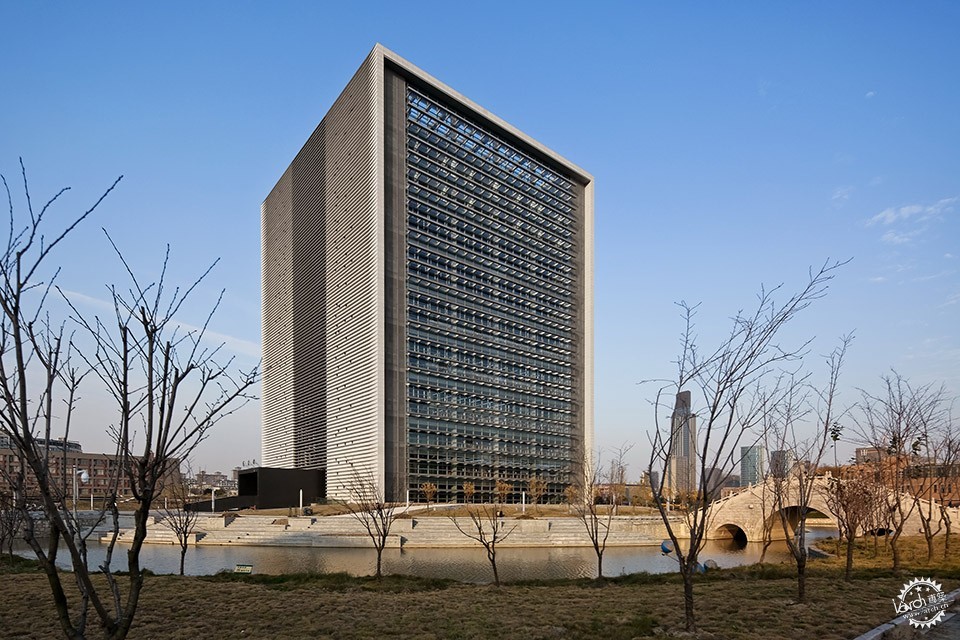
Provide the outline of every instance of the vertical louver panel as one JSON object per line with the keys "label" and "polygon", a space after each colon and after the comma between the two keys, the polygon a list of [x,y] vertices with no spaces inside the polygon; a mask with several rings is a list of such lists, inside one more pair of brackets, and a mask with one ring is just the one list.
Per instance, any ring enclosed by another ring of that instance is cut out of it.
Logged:
{"label": "vertical louver panel", "polygon": [[293,361],[289,356],[293,349],[293,289],[291,171],[289,168],[262,205],[262,300],[263,325],[262,344],[264,367],[263,375],[262,432],[262,460],[265,466],[293,467],[295,430],[293,417],[294,401]]}
{"label": "vertical louver panel", "polygon": [[325,118],[327,223],[325,243],[327,258],[325,279],[326,341],[327,483],[328,498],[345,498],[349,496],[346,486],[356,474],[371,474],[383,483],[382,310],[383,305],[382,188],[382,104],[382,60],[371,56],[338,99]]}
{"label": "vertical louver panel", "polygon": [[297,468],[322,469],[326,464],[327,438],[327,422],[325,378],[327,351],[323,333],[328,321],[326,306],[327,216],[330,211],[326,183],[326,122],[321,122],[293,162],[293,214],[292,243],[294,259],[293,287],[295,312],[293,319],[294,344],[292,354],[294,373],[294,397],[293,418],[295,426],[294,461]]}

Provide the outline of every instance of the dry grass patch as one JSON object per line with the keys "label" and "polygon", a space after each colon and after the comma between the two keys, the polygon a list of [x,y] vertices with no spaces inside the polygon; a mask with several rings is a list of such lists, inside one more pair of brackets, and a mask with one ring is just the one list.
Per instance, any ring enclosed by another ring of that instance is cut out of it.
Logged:
{"label": "dry grass patch", "polygon": [[[899,543],[904,573],[926,569],[960,569],[960,537],[951,535],[951,548],[948,555],[944,557],[945,537],[941,535],[934,538],[934,555],[931,561],[927,561],[927,541],[921,536],[901,537]],[[876,539],[876,545],[873,537],[864,537],[855,539],[854,568],[888,568],[892,566],[892,553],[887,540],[883,537]],[[838,555],[837,557],[817,561],[817,565],[843,568],[845,564],[846,542],[830,538],[818,542],[818,547],[824,551]]]}

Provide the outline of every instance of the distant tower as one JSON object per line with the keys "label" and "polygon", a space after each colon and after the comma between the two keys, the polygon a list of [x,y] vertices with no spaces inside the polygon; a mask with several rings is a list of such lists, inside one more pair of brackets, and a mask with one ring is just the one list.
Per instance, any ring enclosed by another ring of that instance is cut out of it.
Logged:
{"label": "distant tower", "polygon": [[748,486],[762,482],[765,474],[765,448],[761,445],[741,446],[741,486]]}
{"label": "distant tower", "polygon": [[671,445],[666,470],[664,493],[671,497],[697,492],[697,444],[696,417],[691,411],[691,395],[689,391],[683,391],[677,394],[675,406],[671,419]]}
{"label": "distant tower", "polygon": [[770,474],[775,478],[781,479],[786,478],[787,474],[792,470],[797,462],[796,456],[790,450],[777,450],[770,453]]}

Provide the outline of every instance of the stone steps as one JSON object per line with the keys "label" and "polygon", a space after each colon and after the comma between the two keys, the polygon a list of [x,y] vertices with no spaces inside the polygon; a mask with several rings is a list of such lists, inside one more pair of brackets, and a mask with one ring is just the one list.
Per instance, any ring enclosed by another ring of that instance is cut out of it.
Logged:
{"label": "stone steps", "polygon": [[[288,546],[315,547],[369,547],[371,543],[364,526],[351,516],[281,518],[266,516],[229,516],[201,517],[196,526],[194,544],[215,545]],[[513,531],[499,544],[505,547],[573,547],[592,546],[582,521],[575,518],[544,518],[540,519],[505,520],[505,525]],[[453,520],[445,517],[397,518],[392,527],[388,547],[471,547],[479,544],[458,530]],[[610,547],[657,545],[663,537],[659,531],[663,527],[653,518],[614,518],[606,544]],[[176,536],[160,522],[149,527],[146,542],[156,544],[177,544]],[[466,533],[474,530],[474,524],[467,516],[457,519]],[[132,530],[122,530],[119,541],[127,541],[132,535]]]}

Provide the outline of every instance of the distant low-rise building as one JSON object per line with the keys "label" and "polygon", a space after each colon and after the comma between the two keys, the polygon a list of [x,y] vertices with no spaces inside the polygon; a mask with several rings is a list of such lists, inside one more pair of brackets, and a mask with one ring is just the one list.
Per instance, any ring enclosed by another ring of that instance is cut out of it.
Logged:
{"label": "distant low-rise building", "polygon": [[876,447],[862,447],[855,450],[855,460],[856,464],[864,464],[874,462],[878,462],[888,455],[883,449]]}
{"label": "distant low-rise building", "polygon": [[[108,497],[121,498],[132,495],[131,486],[126,473],[119,473],[117,456],[112,454],[94,453],[84,453],[79,443],[60,440],[51,440],[49,464],[49,476],[64,495],[69,497],[73,493],[74,475],[77,475],[76,494],[81,504],[92,499],[96,502]],[[10,491],[8,479],[16,476],[20,470],[20,459],[16,450],[9,446],[0,449],[0,491]],[[39,491],[36,478],[29,472],[25,474],[26,492],[29,497]],[[179,461],[173,460],[164,483],[180,481]],[[86,472],[87,482],[80,479],[81,473]]]}
{"label": "distant low-rise building", "polygon": [[918,464],[907,467],[905,471],[906,476],[905,483],[910,492],[924,499],[932,499],[949,507],[960,506],[960,464]]}

